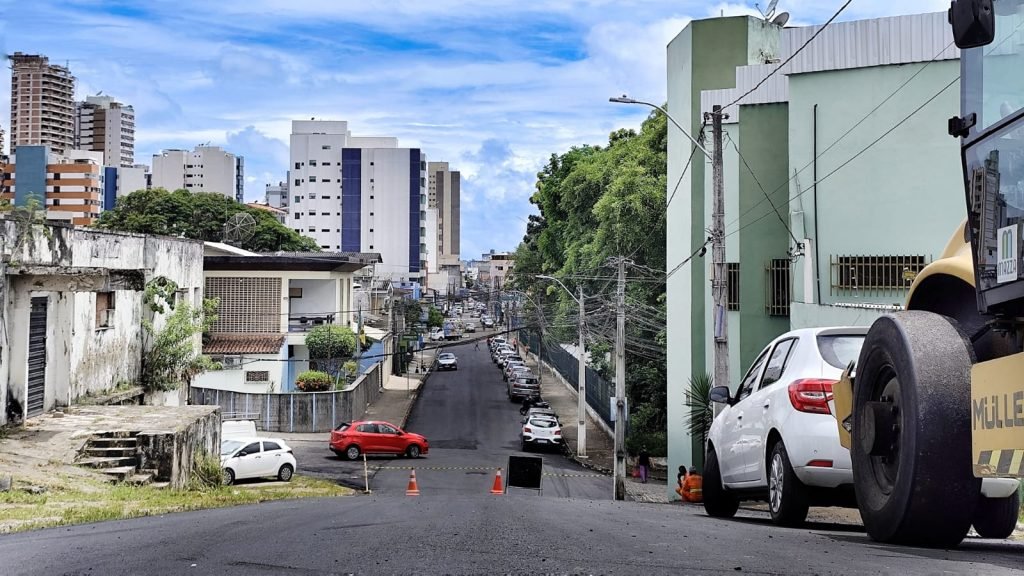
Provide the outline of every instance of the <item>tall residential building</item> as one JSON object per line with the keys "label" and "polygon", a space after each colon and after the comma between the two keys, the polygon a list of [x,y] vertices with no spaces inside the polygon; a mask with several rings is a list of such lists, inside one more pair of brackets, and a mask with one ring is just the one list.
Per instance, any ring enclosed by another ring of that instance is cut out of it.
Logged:
{"label": "tall residential building", "polygon": [[287,211],[289,204],[289,187],[288,180],[290,173],[289,171],[285,181],[278,182],[277,184],[266,184],[265,191],[264,201],[267,205]]}
{"label": "tall residential building", "polygon": [[14,154],[19,145],[42,145],[59,154],[74,148],[74,133],[75,113],[74,92],[75,78],[66,67],[51,65],[45,56],[31,55],[16,52],[9,57],[12,71],[11,94],[10,154]]}
{"label": "tall residential building", "polygon": [[104,181],[105,175],[101,153],[88,151],[68,150],[63,154],[54,153],[46,146],[20,145],[7,164],[0,164],[0,173],[4,174],[0,197],[21,206],[26,205],[32,197],[45,206],[47,219],[66,220],[76,225],[89,225],[98,217],[104,206]]}
{"label": "tall residential building", "polygon": [[150,176],[148,167],[144,165],[137,165],[128,167],[108,166],[104,167],[104,190],[102,207],[104,211],[114,209],[117,199],[136,191],[148,189],[148,177]]}
{"label": "tall residential building", "polygon": [[2,127],[0,127],[0,156],[4,156],[5,154],[4,150],[5,138],[5,133]]}
{"label": "tall residential building", "polygon": [[75,149],[103,152],[106,166],[134,167],[134,148],[135,118],[133,106],[121,104],[111,96],[87,96],[86,101],[76,103],[75,128]]}
{"label": "tall residential building", "polygon": [[426,165],[424,154],[417,148],[399,148],[396,138],[353,137],[344,121],[311,121],[293,121],[290,141],[289,210],[288,225],[299,233],[313,237],[323,250],[380,253],[383,261],[378,270],[395,281],[421,281],[425,273]]}
{"label": "tall residential building", "polygon": [[193,192],[208,192],[221,193],[240,202],[244,199],[244,169],[243,158],[230,153],[216,146],[201,146],[191,151],[175,149],[165,150],[153,156],[151,187],[164,188],[171,191],[181,189]]}
{"label": "tall residential building", "polygon": [[438,213],[437,232],[439,254],[438,263],[443,266],[453,266],[459,263],[460,257],[460,238],[461,228],[460,205],[461,179],[459,171],[450,171],[448,162],[430,162],[427,167],[428,177],[428,207],[437,209]]}

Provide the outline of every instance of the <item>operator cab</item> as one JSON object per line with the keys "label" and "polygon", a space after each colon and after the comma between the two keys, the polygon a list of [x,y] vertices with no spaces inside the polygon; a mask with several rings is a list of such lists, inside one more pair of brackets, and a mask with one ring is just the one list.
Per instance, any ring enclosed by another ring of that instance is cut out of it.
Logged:
{"label": "operator cab", "polygon": [[950,135],[960,136],[968,214],[967,232],[971,243],[980,312],[1006,318],[1020,317],[1024,311],[1024,265],[1022,261],[1024,242],[1024,73],[1024,0],[954,0],[949,15],[956,43],[961,49],[961,116],[950,120]]}

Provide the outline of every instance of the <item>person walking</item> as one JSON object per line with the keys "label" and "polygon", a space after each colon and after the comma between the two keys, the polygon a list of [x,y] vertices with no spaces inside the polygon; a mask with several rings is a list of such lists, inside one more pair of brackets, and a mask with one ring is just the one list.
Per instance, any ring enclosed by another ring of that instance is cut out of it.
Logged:
{"label": "person walking", "polygon": [[650,468],[650,456],[645,447],[641,449],[637,462],[640,474],[641,483],[647,483],[648,475]]}

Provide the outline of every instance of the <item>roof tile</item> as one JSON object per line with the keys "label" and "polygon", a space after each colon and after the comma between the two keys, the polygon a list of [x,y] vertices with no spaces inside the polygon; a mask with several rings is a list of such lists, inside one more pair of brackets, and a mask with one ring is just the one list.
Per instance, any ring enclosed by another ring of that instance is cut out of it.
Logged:
{"label": "roof tile", "polygon": [[283,334],[234,334],[226,335],[222,334],[213,336],[211,340],[203,344],[203,354],[274,354],[279,353],[286,338]]}

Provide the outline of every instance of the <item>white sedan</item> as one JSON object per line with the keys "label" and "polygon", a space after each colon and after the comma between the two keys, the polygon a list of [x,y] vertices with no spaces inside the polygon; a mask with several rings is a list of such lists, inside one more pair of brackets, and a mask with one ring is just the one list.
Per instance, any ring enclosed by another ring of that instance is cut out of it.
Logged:
{"label": "white sedan", "polygon": [[224,483],[229,485],[239,479],[269,477],[276,477],[282,481],[290,481],[296,468],[296,460],[291,449],[282,439],[274,438],[241,437],[223,440],[221,444],[221,461],[224,472]]}
{"label": "white sedan", "polygon": [[442,353],[437,356],[438,366],[438,370],[458,370],[457,357],[451,353]]}

